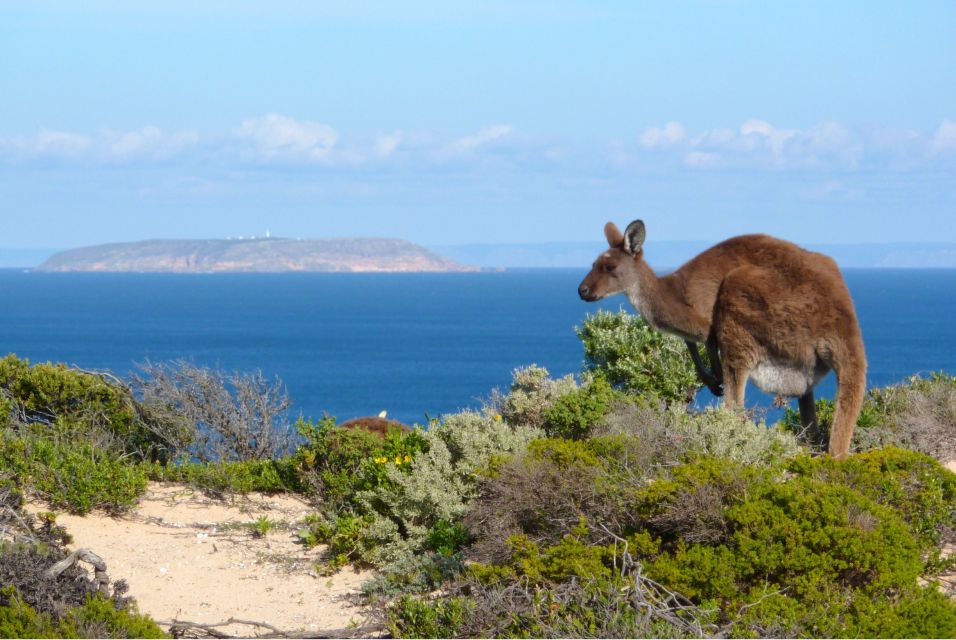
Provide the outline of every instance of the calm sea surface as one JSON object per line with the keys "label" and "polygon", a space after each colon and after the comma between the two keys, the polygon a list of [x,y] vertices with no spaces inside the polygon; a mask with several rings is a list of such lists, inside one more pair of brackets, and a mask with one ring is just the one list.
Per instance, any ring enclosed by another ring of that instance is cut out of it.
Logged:
{"label": "calm sea surface", "polygon": [[[0,354],[13,352],[34,362],[51,360],[126,374],[139,362],[184,358],[199,364],[280,376],[287,385],[297,413],[319,418],[325,411],[342,419],[387,410],[390,416],[409,422],[479,404],[493,387],[507,388],[513,368],[537,362],[556,375],[579,372],[584,352],[572,329],[599,308],[616,310],[627,302],[622,296],[591,305],[579,301],[575,290],[586,270],[553,269],[469,274],[234,274],[203,275],[131,274],[44,274],[0,269]],[[956,374],[956,270],[848,270],[845,275],[858,309],[868,355],[870,385],[895,383],[912,374],[940,370]],[[832,396],[834,385],[832,374],[818,387],[819,395]],[[754,404],[768,401],[751,387],[747,396]]]}

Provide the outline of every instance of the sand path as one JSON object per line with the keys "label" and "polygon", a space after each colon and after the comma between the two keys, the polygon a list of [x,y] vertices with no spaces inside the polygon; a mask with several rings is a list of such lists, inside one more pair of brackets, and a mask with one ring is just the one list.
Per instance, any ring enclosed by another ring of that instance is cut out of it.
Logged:
{"label": "sand path", "polygon": [[[295,496],[251,494],[227,500],[213,500],[183,485],[153,483],[134,511],[117,519],[96,513],[82,517],[61,513],[56,519],[75,539],[70,549],[88,547],[105,560],[111,580],[126,579],[141,611],[162,623],[176,620],[212,624],[233,618],[261,621],[288,632],[312,632],[363,624],[363,611],[347,600],[371,574],[347,569],[329,577],[319,575],[314,565],[321,555],[321,549],[306,550],[297,540],[296,532],[311,509],[308,504]],[[264,515],[277,524],[274,530],[257,539],[247,525]],[[269,629],[235,625],[217,630],[249,637]],[[34,511],[46,510],[45,505],[34,503],[28,506]]]}

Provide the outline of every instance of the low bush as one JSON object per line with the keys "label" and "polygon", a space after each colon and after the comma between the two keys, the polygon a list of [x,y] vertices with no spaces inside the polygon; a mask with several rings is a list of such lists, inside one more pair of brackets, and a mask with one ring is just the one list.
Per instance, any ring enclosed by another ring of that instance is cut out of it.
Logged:
{"label": "low bush", "polygon": [[288,413],[291,403],[282,381],[277,377],[270,381],[259,371],[250,373],[232,372],[195,365],[186,361],[181,360],[164,364],[145,363],[139,366],[141,372],[133,375],[133,387],[142,403],[153,415],[161,416],[164,422],[180,425],[192,435],[189,457],[202,461],[231,461],[264,460],[290,454],[296,444]]}
{"label": "low bush", "polygon": [[10,354],[0,360],[0,426],[17,433],[50,440],[68,446],[78,442],[88,443],[93,447],[120,455],[130,455],[139,459],[162,458],[179,450],[189,442],[193,434],[173,422],[164,420],[154,415],[135,399],[129,387],[111,375],[79,371],[60,364],[49,363],[30,365],[29,361]]}
{"label": "low bush", "polygon": [[[902,447],[923,453],[942,461],[956,459],[956,377],[940,372],[926,377],[914,376],[904,383],[869,390],[864,401],[854,434],[853,447],[855,451],[865,451],[890,446]],[[825,450],[834,411],[834,402],[828,399],[817,400],[818,425],[808,431],[802,429],[798,412],[789,408],[781,423],[784,428],[800,435],[801,439],[819,450]]]}
{"label": "low bush", "polygon": [[162,465],[156,463],[146,464],[145,470],[150,480],[165,482],[177,482],[186,483],[210,495],[217,496],[255,492],[268,493],[293,492],[305,491],[305,488],[300,477],[295,458],[288,457],[269,460],[224,461],[203,463],[195,462],[181,462]]}
{"label": "low bush", "polygon": [[708,408],[703,411],[691,411],[679,406],[650,406],[639,403],[618,403],[598,425],[595,434],[625,434],[640,439],[642,458],[645,466],[663,467],[686,461],[692,456],[702,454],[746,463],[766,465],[794,456],[801,451],[798,439],[786,429],[753,422],[745,413],[721,408]]}
{"label": "low bush", "polygon": [[325,511],[332,514],[353,513],[357,493],[369,490],[389,481],[388,471],[392,466],[407,472],[413,459],[428,447],[428,441],[419,429],[406,433],[397,428],[389,430],[385,437],[367,430],[335,427],[335,418],[326,418],[316,423],[300,420],[295,427],[305,440],[305,444],[299,447],[292,459],[301,477],[301,482],[311,491],[321,496],[326,504]]}
{"label": "low bush", "polygon": [[36,611],[14,587],[0,588],[0,637],[9,638],[163,638],[168,637],[152,619],[127,608],[117,607],[113,601],[98,595],[89,595],[83,604],[69,608],[58,615]]}
{"label": "low bush", "polygon": [[588,436],[592,430],[609,412],[613,404],[626,402],[626,395],[612,388],[603,375],[595,375],[582,386],[555,399],[543,414],[543,427],[548,436],[553,437],[580,439]]}
{"label": "low bush", "polygon": [[668,403],[685,404],[692,400],[700,384],[688,350],[683,340],[654,329],[642,318],[623,311],[613,313],[602,310],[588,317],[576,331],[584,345],[585,365],[588,370],[603,374],[611,385],[629,393],[654,397]]}
{"label": "low bush", "polygon": [[557,399],[575,390],[578,386],[571,375],[555,380],[551,379],[547,369],[533,364],[527,367],[514,370],[512,383],[508,394],[495,403],[494,410],[499,410],[505,421],[514,426],[525,426],[535,428],[544,428],[544,414]]}
{"label": "low bush", "polygon": [[330,501],[325,511],[325,521],[317,524],[318,539],[330,542],[340,559],[347,558],[386,568],[407,564],[408,558],[431,548],[452,556],[465,539],[457,525],[477,492],[478,480],[492,471],[498,457],[523,449],[527,442],[542,435],[539,430],[509,426],[497,415],[466,412],[447,416],[427,431],[396,435],[395,445],[379,440],[378,449],[365,447],[369,443],[360,435],[345,436],[351,441],[361,444],[338,454],[326,453],[326,475],[338,479],[345,470],[351,479],[347,496],[337,489],[339,483],[327,483],[342,500]]}
{"label": "low bush", "polygon": [[826,456],[814,457],[803,456],[793,459],[788,467],[793,472],[829,483],[847,486],[877,503],[887,506],[902,517],[921,544],[924,552],[936,549],[947,543],[956,543],[956,476],[927,455],[894,447],[857,454],[840,463]]}
{"label": "low bush", "polygon": [[[476,503],[467,521],[479,543],[469,549],[470,574],[443,586],[448,598],[459,598],[455,634],[469,636],[641,636],[694,634],[748,636],[951,636],[956,630],[956,605],[930,585],[920,586],[919,577],[931,578],[942,566],[937,560],[940,538],[933,533],[954,526],[953,484],[955,476],[924,455],[893,449],[855,456],[846,462],[797,455],[784,465],[763,465],[704,455],[670,468],[653,478],[631,473],[626,452],[636,438],[620,434],[609,440],[542,440],[530,444],[526,455],[505,465]],[[389,612],[395,633],[419,634],[416,621],[434,616],[417,610],[435,603],[408,600]],[[679,624],[646,601],[667,593],[683,608]],[[506,542],[497,554],[482,554],[482,544],[500,535]],[[640,601],[635,575],[649,579]],[[553,497],[542,470],[556,483]],[[589,489],[579,488],[588,472]],[[526,483],[542,488],[536,495]]]}
{"label": "low bush", "polygon": [[102,509],[112,513],[120,513],[133,507],[146,488],[147,478],[145,469],[107,449],[98,449],[85,442],[69,443],[37,438],[21,438],[7,432],[0,432],[0,468],[14,472],[22,483],[57,507],[79,514],[84,514],[94,509]]}

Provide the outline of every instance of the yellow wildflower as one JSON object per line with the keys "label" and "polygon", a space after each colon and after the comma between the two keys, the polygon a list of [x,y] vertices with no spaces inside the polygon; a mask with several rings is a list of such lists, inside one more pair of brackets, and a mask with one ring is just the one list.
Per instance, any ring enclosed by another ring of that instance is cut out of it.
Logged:
{"label": "yellow wildflower", "polygon": [[406,463],[410,463],[412,461],[412,457],[410,455],[406,454],[404,458],[404,462]]}
{"label": "yellow wildflower", "polygon": [[499,422],[502,420],[502,416],[500,414],[496,413],[493,417],[494,421]]}
{"label": "yellow wildflower", "polygon": [[402,460],[400,455],[396,455],[395,460],[395,464],[397,465],[401,464],[401,462]]}

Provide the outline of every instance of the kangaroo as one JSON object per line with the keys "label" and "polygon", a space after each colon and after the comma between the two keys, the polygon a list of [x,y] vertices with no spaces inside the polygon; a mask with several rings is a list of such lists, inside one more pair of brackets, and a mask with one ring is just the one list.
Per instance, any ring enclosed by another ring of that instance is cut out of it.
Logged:
{"label": "kangaroo", "polygon": [[[612,221],[603,229],[610,248],[599,256],[578,289],[584,301],[594,301],[623,292],[631,304],[652,327],[685,339],[701,380],[719,396],[722,383],[725,407],[742,407],[748,378],[766,392],[798,398],[801,422],[806,429],[816,423],[813,388],[832,368],[837,378],[836,406],[827,450],[834,459],[846,459],[865,392],[866,361],[862,337],[852,300],[836,263],[829,257],[766,235],[747,235],[730,238],[701,253],[670,274],[659,278],[644,260],[643,245],[647,231],[642,220],[634,220],[622,234]],[[697,349],[699,343],[706,345],[714,370],[705,370]]]}

